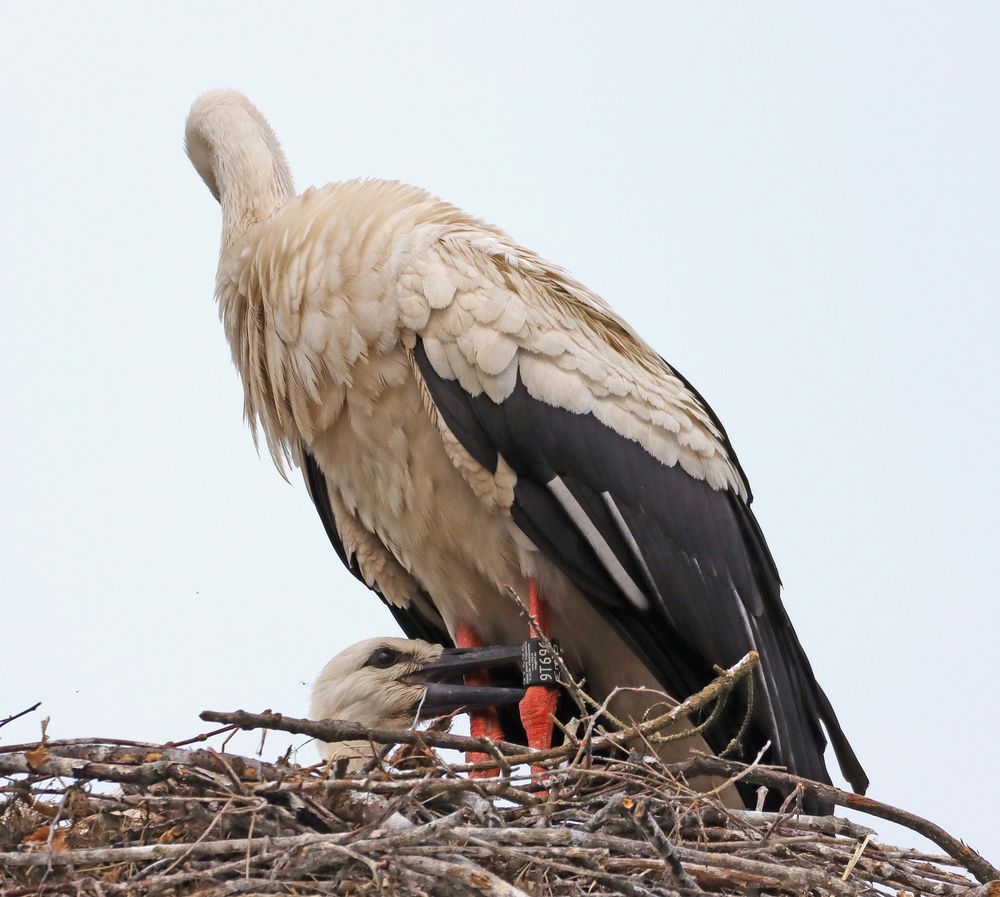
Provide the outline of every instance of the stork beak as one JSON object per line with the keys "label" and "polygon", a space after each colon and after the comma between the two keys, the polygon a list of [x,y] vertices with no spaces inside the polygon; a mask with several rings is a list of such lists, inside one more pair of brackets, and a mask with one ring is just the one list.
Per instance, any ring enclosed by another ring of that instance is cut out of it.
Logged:
{"label": "stork beak", "polygon": [[516,666],[521,656],[520,645],[477,648],[445,649],[440,657],[423,665],[420,669],[408,675],[407,680],[416,684],[425,684],[426,693],[421,708],[421,714],[424,718],[442,715],[462,709],[506,705],[519,702],[526,692],[523,688],[466,685],[463,681],[464,674],[502,666]]}

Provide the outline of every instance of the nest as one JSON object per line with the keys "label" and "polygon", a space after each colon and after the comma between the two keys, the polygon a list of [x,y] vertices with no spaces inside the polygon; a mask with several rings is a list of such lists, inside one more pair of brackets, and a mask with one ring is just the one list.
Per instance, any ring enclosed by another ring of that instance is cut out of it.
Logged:
{"label": "nest", "polygon": [[[179,743],[162,745],[107,739],[52,740],[0,748],[0,881],[4,897],[41,894],[140,895],[330,894],[335,895],[490,895],[496,897],[559,895],[695,895],[710,894],[955,895],[1000,897],[1000,872],[960,841],[910,813],[766,766],[698,756],[679,764],[666,764],[643,748],[665,720],[712,700],[711,686],[666,716],[625,732],[604,731],[590,718],[558,748],[533,754],[518,746],[450,735],[439,726],[420,731],[389,732],[337,721],[314,722],[269,714],[203,712],[225,727]],[[239,728],[275,729],[332,740],[370,740],[375,758],[365,769],[350,775],[335,764],[301,767],[284,758],[271,762],[232,755],[210,744]],[[938,854],[880,844],[873,830],[840,816],[805,816],[797,809],[806,795],[907,826],[937,844]],[[705,773],[787,794],[779,813],[726,809],[716,795],[697,792],[685,783]],[[437,748],[488,751],[493,759],[473,765],[445,762]],[[739,676],[738,665],[715,682],[715,700]],[[494,778],[469,778],[468,771],[496,766]],[[548,771],[533,776],[523,764]]]}

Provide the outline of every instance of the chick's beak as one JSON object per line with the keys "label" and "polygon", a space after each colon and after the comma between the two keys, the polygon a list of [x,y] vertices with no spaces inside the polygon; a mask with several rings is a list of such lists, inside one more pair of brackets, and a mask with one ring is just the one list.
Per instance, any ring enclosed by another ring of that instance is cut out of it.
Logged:
{"label": "chick's beak", "polygon": [[502,666],[516,666],[520,656],[520,645],[477,648],[445,649],[437,659],[427,662],[406,677],[408,683],[425,685],[426,692],[421,708],[421,717],[428,718],[464,709],[506,705],[516,703],[525,695],[524,687],[470,686],[464,684],[464,674]]}

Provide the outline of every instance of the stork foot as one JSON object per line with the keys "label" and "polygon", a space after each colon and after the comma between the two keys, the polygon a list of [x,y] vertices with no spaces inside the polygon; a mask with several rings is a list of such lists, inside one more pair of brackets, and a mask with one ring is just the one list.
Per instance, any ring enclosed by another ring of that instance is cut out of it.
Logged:
{"label": "stork foot", "polygon": [[529,747],[535,750],[546,750],[552,746],[554,724],[553,720],[558,700],[558,693],[555,688],[545,685],[535,685],[528,688],[524,697],[519,704],[520,717],[526,733]]}
{"label": "stork foot", "polygon": [[[469,710],[471,736],[493,740],[504,740],[504,734],[499,721],[498,712],[494,706]],[[482,641],[478,634],[472,627],[465,624],[458,624],[455,633],[455,642],[457,648],[482,648]],[[466,674],[465,680],[467,686],[487,686],[491,683],[489,673],[485,671]],[[481,752],[466,752],[466,761],[469,765],[494,760],[492,755]],[[499,776],[499,768],[493,767],[470,771],[470,778],[492,778]]]}
{"label": "stork foot", "polygon": [[[524,697],[519,704],[520,717],[527,737],[528,746],[534,750],[546,750],[552,746],[555,713],[558,701],[558,690],[554,682],[552,685],[535,685],[529,686]],[[537,581],[533,576],[528,579],[530,624],[529,631],[532,638],[549,638],[549,617],[548,606],[540,594]],[[540,775],[547,774],[548,770],[532,764],[532,773]]]}
{"label": "stork foot", "polygon": [[[504,734],[495,708],[482,708],[469,711],[470,719],[470,734],[474,737],[484,737],[491,740],[504,740]],[[466,762],[472,764],[495,760],[494,756],[485,752],[466,752]],[[499,775],[499,768],[494,767],[470,771],[469,775],[473,778],[492,778]],[[478,681],[480,676],[466,676],[466,682],[470,685],[486,685],[490,681],[487,674],[482,682]]]}

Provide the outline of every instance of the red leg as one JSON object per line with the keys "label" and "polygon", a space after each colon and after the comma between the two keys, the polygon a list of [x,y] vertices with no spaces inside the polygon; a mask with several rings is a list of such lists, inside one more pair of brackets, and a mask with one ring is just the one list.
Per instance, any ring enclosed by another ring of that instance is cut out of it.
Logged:
{"label": "red leg", "polygon": [[[554,686],[536,685],[528,688],[524,697],[519,704],[520,716],[526,732],[529,746],[537,750],[543,750],[551,747],[553,734],[553,719],[558,699],[558,691]],[[540,595],[537,582],[533,576],[528,579],[530,624],[529,628],[531,637],[549,636],[549,612],[548,605]],[[534,768],[533,772],[545,772]]]}
{"label": "red leg", "polygon": [[[470,732],[473,737],[484,737],[494,740],[504,740],[504,733],[500,726],[497,710],[493,707],[470,709]],[[463,623],[457,623],[455,633],[455,642],[457,648],[482,647],[482,640],[473,627]],[[466,684],[472,686],[489,686],[490,678],[488,671],[479,672],[466,674],[465,679]],[[477,763],[492,759],[490,755],[478,752],[466,752],[466,763]],[[500,771],[495,768],[472,771],[469,775],[474,778],[496,777]]]}

